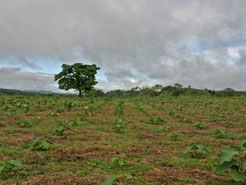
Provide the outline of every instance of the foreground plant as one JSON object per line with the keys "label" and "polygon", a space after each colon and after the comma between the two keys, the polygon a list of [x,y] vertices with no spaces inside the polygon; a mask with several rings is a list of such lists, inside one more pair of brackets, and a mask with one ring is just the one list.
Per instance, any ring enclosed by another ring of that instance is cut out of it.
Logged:
{"label": "foreground plant", "polygon": [[47,140],[45,140],[35,139],[31,141],[29,145],[31,146],[33,150],[37,150],[42,151],[49,150],[51,143],[52,145],[51,141]]}
{"label": "foreground plant", "polygon": [[195,125],[198,129],[202,130],[207,128],[207,124],[209,123],[205,122],[196,122]]}
{"label": "foreground plant", "polygon": [[166,123],[166,121],[159,117],[152,116],[151,115],[149,119],[150,123],[155,124],[161,124]]}
{"label": "foreground plant", "polygon": [[135,185],[136,183],[137,182],[143,185],[147,185],[147,184],[146,180],[145,180],[140,177],[133,177],[132,175],[128,174],[125,174],[121,175],[114,175],[110,177],[106,178],[105,183],[104,181],[103,185],[125,185],[129,184],[129,185],[134,183]]}
{"label": "foreground plant", "polygon": [[123,124],[117,124],[119,123],[115,124],[111,127],[115,130],[116,133],[120,133],[120,134],[124,133],[124,128]]}
{"label": "foreground plant", "polygon": [[15,175],[18,170],[22,168],[23,165],[22,162],[21,162],[17,160],[12,160],[5,162],[0,160],[0,177],[4,178],[5,179],[6,179],[12,176],[13,175]]}
{"label": "foreground plant", "polygon": [[27,128],[32,126],[32,125],[29,121],[25,120],[23,121],[17,121],[16,123],[19,127],[23,128]]}
{"label": "foreground plant", "polygon": [[91,111],[91,107],[90,106],[87,106],[83,107],[83,108],[85,115],[91,117],[92,115]]}
{"label": "foreground plant", "polygon": [[60,123],[59,123],[56,128],[56,131],[55,131],[57,135],[63,135],[66,129],[67,130],[71,130],[72,129],[72,125],[64,122]]}
{"label": "foreground plant", "polygon": [[208,152],[208,151],[204,145],[200,144],[193,144],[189,145],[184,151],[184,154],[188,154],[192,157],[197,158],[201,158],[205,157]]}
{"label": "foreground plant", "polygon": [[113,157],[112,159],[111,157],[110,164],[111,166],[115,168],[115,167],[118,168],[122,168],[126,162],[125,161],[123,158],[124,157]]}
{"label": "foreground plant", "polygon": [[185,136],[183,134],[174,132],[175,133],[169,133],[168,136],[169,137],[173,138],[176,142],[178,139],[178,138]]}
{"label": "foreground plant", "polygon": [[219,138],[226,138],[226,137],[228,133],[228,131],[220,129],[217,129],[213,131],[213,134],[217,136]]}
{"label": "foreground plant", "polygon": [[242,140],[237,146],[237,149],[228,149],[222,150],[219,156],[219,160],[217,165],[216,168],[216,172],[220,174],[226,170],[229,174],[233,181],[240,182],[246,182],[246,178],[245,180],[246,174],[246,140]]}
{"label": "foreground plant", "polygon": [[168,131],[169,127],[165,125],[162,125],[155,129],[156,132],[163,132]]}

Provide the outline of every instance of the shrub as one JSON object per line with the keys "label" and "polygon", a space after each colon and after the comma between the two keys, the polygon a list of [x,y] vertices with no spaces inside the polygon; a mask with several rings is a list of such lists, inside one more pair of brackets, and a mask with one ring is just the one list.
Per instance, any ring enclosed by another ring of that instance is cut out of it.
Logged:
{"label": "shrub", "polygon": [[172,95],[177,97],[183,94],[185,94],[185,90],[183,89],[178,89],[180,88],[176,89],[175,89],[172,94]]}

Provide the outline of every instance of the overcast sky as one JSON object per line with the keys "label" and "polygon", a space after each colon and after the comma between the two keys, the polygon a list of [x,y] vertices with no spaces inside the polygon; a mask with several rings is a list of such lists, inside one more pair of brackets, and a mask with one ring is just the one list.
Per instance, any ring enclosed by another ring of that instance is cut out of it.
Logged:
{"label": "overcast sky", "polygon": [[132,87],[159,84],[168,85],[176,82],[198,88],[221,89],[229,87],[239,90],[246,90],[246,0],[240,0],[102,0],[0,0],[0,88],[10,88],[26,90],[46,90],[59,91],[53,79],[54,74],[60,72],[62,63],[71,64],[77,62],[97,64],[101,69],[97,76],[98,82],[97,87],[104,90],[119,89],[127,89]]}

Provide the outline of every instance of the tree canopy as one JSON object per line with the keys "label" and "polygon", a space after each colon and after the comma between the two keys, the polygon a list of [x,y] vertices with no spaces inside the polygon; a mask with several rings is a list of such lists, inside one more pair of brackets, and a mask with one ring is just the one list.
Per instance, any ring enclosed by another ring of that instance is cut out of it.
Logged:
{"label": "tree canopy", "polygon": [[83,92],[84,94],[94,88],[92,87],[97,84],[97,82],[95,76],[97,72],[100,68],[95,65],[96,64],[88,65],[80,63],[74,63],[73,65],[69,65],[65,64],[62,65],[62,71],[54,76],[56,82],[57,80],[58,82],[60,90],[61,89],[67,90],[74,89],[79,91],[79,96],[81,97]]}

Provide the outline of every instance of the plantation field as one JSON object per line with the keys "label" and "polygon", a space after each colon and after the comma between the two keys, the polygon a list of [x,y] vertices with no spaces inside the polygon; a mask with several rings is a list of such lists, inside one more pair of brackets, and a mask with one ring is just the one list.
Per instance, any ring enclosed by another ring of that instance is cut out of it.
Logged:
{"label": "plantation field", "polygon": [[[200,185],[204,184],[215,185],[240,184],[243,168],[238,172],[226,168],[223,163],[227,162],[227,168],[230,161],[235,166],[240,164],[234,162],[234,157],[240,157],[238,153],[245,149],[246,129],[246,97],[215,97],[205,96],[195,97],[185,96],[175,97],[169,96],[125,98],[120,99],[100,98],[95,99],[85,98],[50,96],[14,96],[0,95],[0,184],[57,184],[83,184],[88,185],[103,184],[107,185],[120,184],[147,184],[152,185],[193,184]],[[216,170],[216,166],[223,168],[219,174]],[[225,149],[230,149],[222,155],[218,155]],[[236,177],[238,181],[234,183],[230,180]]]}

